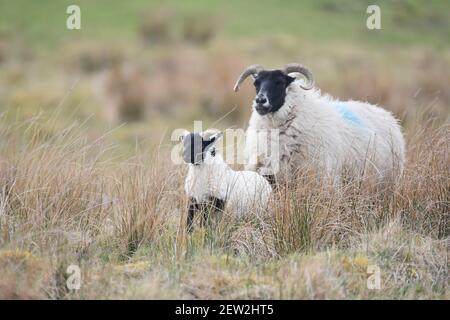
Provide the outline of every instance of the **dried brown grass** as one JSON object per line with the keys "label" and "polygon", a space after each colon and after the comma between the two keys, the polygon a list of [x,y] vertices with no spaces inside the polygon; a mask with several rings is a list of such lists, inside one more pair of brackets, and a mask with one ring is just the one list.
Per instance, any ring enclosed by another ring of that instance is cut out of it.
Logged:
{"label": "dried brown grass", "polygon": [[[429,124],[409,140],[407,168],[401,180],[384,193],[373,193],[374,189],[351,185],[337,191],[313,183],[310,177],[300,177],[296,184],[278,190],[272,208],[263,220],[250,216],[238,221],[225,213],[209,229],[198,228],[191,236],[185,232],[185,197],[182,189],[183,171],[169,163],[162,153],[149,158],[134,157],[123,163],[101,161],[102,142],[87,143],[82,128],[72,127],[56,135],[40,133],[40,123],[31,123],[27,129],[11,127],[2,132],[9,140],[2,144],[2,153],[6,155],[1,167],[0,230],[0,258],[2,272],[12,275],[2,279],[1,290],[3,298],[72,298],[129,297],[249,298],[344,298],[377,296],[365,287],[365,268],[370,263],[379,264],[384,273],[384,290],[377,297],[403,298],[418,297],[435,298],[445,296],[448,270],[446,266],[445,245],[448,241],[449,201],[449,126],[434,127]],[[83,290],[73,292],[65,288],[68,264],[79,264],[83,271]]]}
{"label": "dried brown grass", "polygon": [[[329,63],[330,73],[340,75],[330,91],[339,96],[367,100],[389,106],[402,121],[407,139],[407,165],[401,179],[380,193],[369,178],[365,183],[350,183],[337,192],[328,185],[321,185],[305,170],[290,187],[279,189],[267,217],[260,219],[250,216],[238,221],[226,214],[208,228],[199,228],[190,236],[185,231],[186,200],[183,189],[184,169],[172,164],[165,149],[158,149],[145,156],[139,151],[125,161],[112,159],[108,153],[112,147],[105,137],[98,138],[86,126],[75,125],[60,129],[57,115],[48,118],[33,117],[26,121],[12,122],[2,115],[0,123],[0,270],[7,276],[0,279],[0,297],[6,298],[202,298],[448,298],[449,192],[450,188],[448,104],[445,57],[419,53],[411,61],[417,68],[401,68],[401,77],[384,68],[371,67],[364,69],[352,68],[354,61],[337,58],[343,65]],[[177,124],[198,116],[209,118],[225,114],[238,105],[230,117],[233,124],[247,121],[252,90],[248,84],[238,96],[231,91],[234,79],[249,58],[246,54],[232,54],[219,44],[206,50],[174,44],[169,53],[163,49],[156,53],[149,69],[141,68],[143,88],[138,94],[154,114],[162,118],[170,115]],[[66,267],[71,264],[78,264],[83,271],[82,290],[72,292],[66,288]],[[377,264],[382,270],[382,290],[368,290],[366,267],[371,264]],[[45,103],[46,99],[26,93],[20,104]],[[190,112],[179,112],[181,106]],[[317,66],[319,75],[324,72]]]}

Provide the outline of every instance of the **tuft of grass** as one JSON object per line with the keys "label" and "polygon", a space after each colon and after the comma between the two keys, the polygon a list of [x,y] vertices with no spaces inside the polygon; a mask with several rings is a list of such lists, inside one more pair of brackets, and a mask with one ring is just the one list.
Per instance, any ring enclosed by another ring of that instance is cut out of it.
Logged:
{"label": "tuft of grass", "polygon": [[[62,131],[50,130],[54,120],[36,119],[27,124],[7,125],[4,117],[1,124],[2,136],[9,138],[1,143],[0,190],[0,270],[7,275],[0,280],[0,297],[9,299],[38,298],[60,299],[87,298],[136,298],[267,299],[335,299],[339,298],[440,299],[448,297],[448,267],[447,263],[449,190],[448,145],[450,134],[448,125],[439,125],[417,118],[415,134],[408,136],[408,162],[403,176],[382,192],[370,187],[371,181],[349,183],[338,190],[317,179],[307,170],[303,171],[294,182],[277,189],[270,210],[262,216],[250,214],[238,220],[227,212],[212,219],[210,224],[188,235],[185,224],[187,205],[183,190],[184,171],[168,162],[165,151],[148,156],[138,153],[126,160],[100,160],[107,147],[101,139],[91,142],[86,141],[85,127],[75,125]],[[67,288],[67,266],[77,264],[82,269],[82,288],[76,292]],[[379,266],[381,275],[381,290],[371,290],[367,288],[368,266]]]}

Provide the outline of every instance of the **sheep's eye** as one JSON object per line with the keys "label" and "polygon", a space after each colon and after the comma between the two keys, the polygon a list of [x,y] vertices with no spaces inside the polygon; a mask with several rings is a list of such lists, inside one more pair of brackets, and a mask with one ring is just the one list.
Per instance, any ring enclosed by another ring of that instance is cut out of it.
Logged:
{"label": "sheep's eye", "polygon": [[216,156],[216,152],[215,148],[212,148],[211,152],[211,156],[214,157]]}

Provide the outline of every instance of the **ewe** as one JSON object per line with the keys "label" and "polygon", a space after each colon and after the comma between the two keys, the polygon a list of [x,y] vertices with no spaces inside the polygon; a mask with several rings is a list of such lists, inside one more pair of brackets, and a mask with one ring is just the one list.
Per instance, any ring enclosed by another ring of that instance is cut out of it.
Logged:
{"label": "ewe", "polygon": [[197,211],[203,212],[203,221],[206,221],[209,210],[218,211],[223,211],[226,207],[238,217],[249,213],[254,210],[257,212],[266,208],[272,189],[269,183],[261,176],[255,172],[249,171],[234,171],[225,163],[223,158],[216,150],[216,142],[223,134],[219,132],[207,131],[200,133],[191,133],[186,131],[181,135],[180,139],[183,143],[183,159],[189,166],[187,177],[185,181],[185,190],[189,198],[189,202],[187,222],[188,230],[191,231],[194,216]]}
{"label": "ewe", "polygon": [[[253,101],[253,109],[246,135],[246,170],[258,171],[271,181],[283,181],[309,165],[332,178],[335,183],[340,183],[343,177],[352,179],[364,177],[368,170],[374,172],[378,182],[383,183],[387,178],[401,174],[405,161],[405,142],[398,122],[391,113],[377,106],[365,102],[353,101],[342,102],[321,94],[319,90],[313,90],[314,80],[312,73],[300,64],[286,64],[282,70],[265,70],[262,66],[254,65],[244,70],[237,81],[234,90],[238,91],[241,84],[248,76],[253,76],[256,95]],[[278,144],[278,152],[270,154],[261,144],[274,144]],[[298,73],[304,75],[307,81],[298,80],[289,74]],[[266,132],[275,129],[280,133],[275,138]]]}

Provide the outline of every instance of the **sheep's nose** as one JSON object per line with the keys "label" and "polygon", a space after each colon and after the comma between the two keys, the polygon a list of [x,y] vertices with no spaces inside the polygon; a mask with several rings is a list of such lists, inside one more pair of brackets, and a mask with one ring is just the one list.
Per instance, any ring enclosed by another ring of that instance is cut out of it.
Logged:
{"label": "sheep's nose", "polygon": [[259,95],[255,98],[255,102],[258,104],[262,105],[266,103],[267,101],[266,97],[262,96],[264,95]]}

